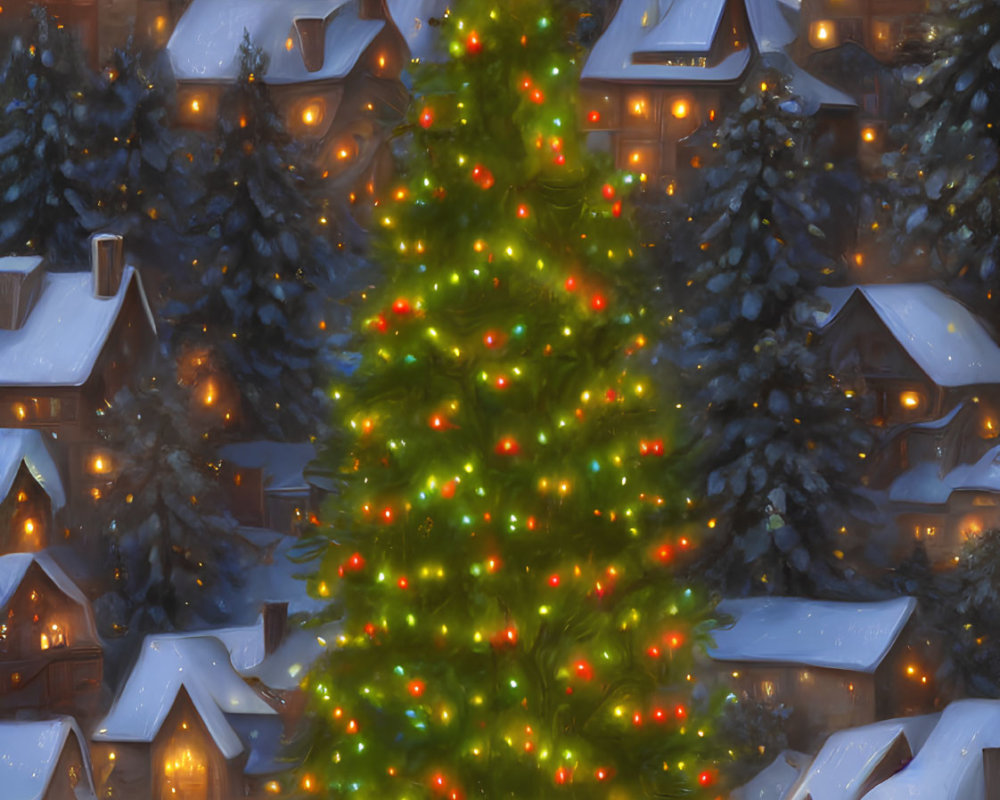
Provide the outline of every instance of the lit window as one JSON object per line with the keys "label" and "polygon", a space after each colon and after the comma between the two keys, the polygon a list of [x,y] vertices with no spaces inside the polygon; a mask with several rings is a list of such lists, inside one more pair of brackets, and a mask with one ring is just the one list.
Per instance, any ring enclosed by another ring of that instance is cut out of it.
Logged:
{"label": "lit window", "polygon": [[678,119],[684,119],[690,114],[690,105],[686,100],[680,99],[674,102],[671,107],[671,112],[672,116]]}
{"label": "lit window", "polygon": [[899,397],[900,406],[906,411],[912,412],[920,410],[924,404],[924,399],[921,393],[916,391],[909,390],[901,393]]}
{"label": "lit window", "polygon": [[111,471],[111,459],[105,454],[97,454],[93,456],[90,465],[90,471],[94,474],[105,474]]}
{"label": "lit window", "polygon": [[833,47],[839,44],[837,33],[836,24],[831,20],[819,20],[812,23],[810,27],[809,36],[810,44],[816,48],[826,48]]}
{"label": "lit window", "polygon": [[307,126],[314,126],[322,122],[324,115],[323,105],[317,101],[313,101],[304,106],[301,111],[300,118],[303,124]]}
{"label": "lit window", "polygon": [[873,143],[878,139],[876,128],[869,126],[865,126],[861,132],[861,137],[864,142],[869,143]]}

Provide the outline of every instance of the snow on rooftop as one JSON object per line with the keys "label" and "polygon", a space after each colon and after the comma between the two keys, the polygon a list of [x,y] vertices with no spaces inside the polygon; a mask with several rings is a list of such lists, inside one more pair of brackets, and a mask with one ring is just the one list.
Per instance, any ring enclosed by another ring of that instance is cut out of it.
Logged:
{"label": "snow on rooftop", "polygon": [[[385,21],[360,19],[360,0],[193,0],[179,21],[168,43],[167,48],[176,78],[181,81],[233,81],[239,75],[239,48],[246,29],[252,42],[263,49],[268,58],[268,66],[263,78],[266,83],[283,84],[310,82],[344,78],[385,25]],[[313,73],[306,69],[295,21],[310,18],[325,19],[325,55],[322,67]]]}
{"label": "snow on rooftop", "polygon": [[262,469],[265,490],[275,492],[308,492],[310,486],[304,477],[305,467],[316,457],[315,445],[308,443],[287,443],[286,442],[260,441],[236,443],[223,446],[219,451],[220,456],[238,467]]}
{"label": "snow on rooftop", "polygon": [[946,477],[946,481],[953,491],[979,491],[996,492],[1000,491],[1000,446],[996,446],[987,451],[978,461],[972,464],[960,464],[953,468]]}
{"label": "snow on rooftop", "polygon": [[8,800],[45,800],[61,754],[69,738],[75,737],[80,748],[85,775],[76,786],[74,800],[91,800],[95,798],[91,768],[86,741],[75,721],[67,717],[43,721],[0,721],[0,783],[2,796]]}
{"label": "snow on rooftop", "polygon": [[900,771],[864,795],[864,800],[985,800],[985,784],[982,749],[1000,747],[1000,700],[962,700],[951,703],[941,714],[938,722],[913,760]]}
{"label": "snow on rooftop", "polygon": [[26,465],[29,472],[51,499],[52,510],[57,511],[65,505],[66,498],[61,476],[41,432],[33,429],[17,429],[1,428],[0,433],[0,502],[7,497],[22,463]]}
{"label": "snow on rooftop", "polygon": [[341,626],[339,622],[332,622],[318,627],[310,628],[297,627],[289,630],[279,648],[259,664],[250,669],[241,672],[246,677],[255,677],[271,689],[289,691],[298,687],[308,670],[340,632]]}
{"label": "snow on rooftop", "polygon": [[243,752],[244,746],[225,716],[234,714],[273,715],[277,713],[235,672],[226,648],[220,640],[209,635],[164,634],[146,637],[139,658],[107,715],[98,725],[92,737],[94,741],[152,742],[174,704],[181,689],[185,689],[212,738],[226,759]]}
{"label": "snow on rooftop", "polygon": [[12,273],[27,274],[32,272],[42,264],[43,258],[39,256],[8,256],[0,258],[0,273]]}
{"label": "snow on rooftop", "polygon": [[389,12],[396,26],[406,41],[411,57],[425,61],[433,61],[437,59],[436,47],[438,28],[430,24],[430,19],[441,19],[451,0],[388,0]]}
{"label": "snow on rooftop", "polygon": [[[727,56],[719,63],[711,67],[676,66],[652,63],[633,63],[633,54],[651,31],[650,3],[646,0],[623,0],[607,28],[594,45],[583,68],[581,78],[586,79],[621,81],[657,81],[683,83],[692,82],[730,82],[738,80],[749,66],[751,55],[750,48],[745,46]],[[670,49],[659,51],[666,61],[672,53],[690,53],[696,46],[685,44],[680,52]],[[658,38],[666,42],[669,36],[681,43],[683,34],[661,30]],[[708,17],[720,3],[711,0]],[[665,23],[669,10],[662,18]],[[688,0],[680,0],[685,6]]]}
{"label": "snow on rooftop", "polygon": [[917,464],[897,476],[889,487],[889,501],[899,503],[915,503],[925,505],[945,504],[953,490],[946,477],[940,474],[940,464],[936,461],[924,461]]}
{"label": "snow on rooftop", "polygon": [[746,9],[754,39],[760,52],[765,53],[782,51],[794,42],[798,36],[799,12],[798,4],[791,6],[783,0],[747,0]]}
{"label": "snow on rooftop", "polygon": [[819,328],[823,328],[833,321],[854,292],[857,287],[850,286],[848,287],[820,287],[816,292],[819,297],[830,304],[830,310],[822,311],[814,313],[814,320]]}
{"label": "snow on rooftop", "polygon": [[945,388],[982,384],[1000,383],[1000,348],[980,320],[967,308],[948,294],[928,284],[884,284],[853,287],[870,305],[893,336],[933,382]]}
{"label": "snow on rooftop", "polygon": [[758,597],[741,599],[726,599],[719,603],[717,612],[735,617],[735,621],[730,627],[717,629],[712,633],[716,645],[708,649],[709,656],[718,661],[740,661],[794,664],[873,673],[889,651],[916,606],[915,598],[907,597],[868,603],[851,603],[784,597]]}
{"label": "snow on rooftop", "polygon": [[913,717],[893,719],[839,731],[829,737],[792,791],[783,800],[861,800],[861,791],[874,771],[890,752],[899,737],[905,738],[911,755],[918,753],[942,716],[938,713]]}
{"label": "snow on rooftop", "polygon": [[968,407],[968,402],[965,399],[957,404],[946,414],[939,418],[932,420],[921,421],[908,424],[905,428],[916,430],[938,430],[946,428],[953,421],[960,411]]}
{"label": "snow on rooftop", "polygon": [[0,610],[5,609],[21,584],[32,563],[36,563],[58,588],[62,592],[74,602],[81,607],[83,614],[83,629],[74,631],[73,640],[79,643],[99,643],[91,604],[79,588],[45,551],[36,553],[16,553],[0,556]]}
{"label": "snow on rooftop", "polygon": [[785,750],[769,765],[750,781],[729,794],[729,800],[785,800],[788,791],[809,764],[810,756],[796,751]]}
{"label": "snow on rooftop", "polygon": [[762,61],[766,66],[778,70],[788,78],[788,84],[791,94],[800,100],[806,113],[813,114],[820,108],[836,108],[849,109],[857,107],[857,103],[852,97],[822,81],[801,67],[786,52],[772,52],[763,54]]}
{"label": "snow on rooftop", "polygon": [[648,32],[636,45],[635,52],[654,53],[707,53],[711,50],[728,0],[672,0],[658,21],[647,19]]}
{"label": "snow on rooftop", "polygon": [[258,547],[270,551],[270,559],[261,559],[247,566],[242,573],[242,582],[237,605],[241,607],[237,612],[243,619],[254,618],[265,602],[288,602],[288,615],[320,613],[327,605],[327,601],[308,594],[305,580],[295,576],[316,571],[318,565],[315,561],[302,563],[291,560],[290,556],[300,541],[297,537],[262,529],[240,527],[239,534]]}
{"label": "snow on rooftop", "polygon": [[155,331],[155,324],[149,310],[138,274],[131,266],[126,266],[118,292],[113,298],[94,297],[91,272],[47,273],[43,278],[42,292],[24,324],[19,330],[0,330],[0,386],[79,386],[86,382],[118,316],[129,288],[135,283],[150,325]]}

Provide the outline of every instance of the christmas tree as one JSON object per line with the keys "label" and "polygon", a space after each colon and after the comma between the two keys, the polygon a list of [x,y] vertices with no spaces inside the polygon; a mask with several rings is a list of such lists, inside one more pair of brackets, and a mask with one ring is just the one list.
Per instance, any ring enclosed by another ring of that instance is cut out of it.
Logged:
{"label": "christmas tree", "polygon": [[218,372],[239,387],[242,421],[246,429],[277,438],[299,438],[314,433],[325,401],[321,386],[331,378],[326,342],[332,289],[336,271],[345,261],[336,256],[322,232],[327,220],[312,201],[316,196],[303,155],[289,138],[261,78],[268,68],[262,51],[246,38],[240,48],[241,69],[237,80],[222,97],[215,146],[199,166],[204,176],[204,195],[189,225],[189,234],[204,243],[197,265],[201,286],[192,294],[185,293],[165,311],[174,323],[177,351],[194,353],[207,372]]}
{"label": "christmas tree", "polygon": [[695,672],[694,649],[704,641],[711,605],[673,574],[698,534],[684,521],[690,501],[681,482],[675,404],[643,370],[649,346],[642,287],[631,284],[635,238],[622,210],[633,177],[608,173],[584,148],[576,124],[577,63],[555,3],[519,0],[498,6],[473,2],[441,25],[451,58],[419,73],[405,171],[379,214],[378,260],[387,268],[386,284],[365,297],[360,367],[332,396],[349,444],[339,463],[340,491],[322,516],[332,539],[311,588],[321,597],[336,596],[343,632],[306,681],[312,708],[311,750],[298,777],[298,789],[321,797],[396,798],[708,797],[717,795],[712,697]]}

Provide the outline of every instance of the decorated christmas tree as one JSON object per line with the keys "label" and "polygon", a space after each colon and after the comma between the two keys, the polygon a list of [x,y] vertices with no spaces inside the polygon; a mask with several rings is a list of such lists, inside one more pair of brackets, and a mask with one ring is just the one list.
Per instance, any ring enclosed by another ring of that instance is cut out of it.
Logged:
{"label": "decorated christmas tree", "polygon": [[312,716],[311,748],[297,779],[298,790],[324,797],[391,798],[715,797],[718,793],[711,694],[699,679],[693,654],[704,639],[712,606],[673,573],[695,545],[677,450],[684,444],[674,399],[659,392],[648,371],[649,334],[641,287],[631,284],[635,239],[625,204],[633,176],[609,173],[584,147],[576,127],[577,61],[554,3],[520,0],[503,4],[471,3],[441,24],[450,57],[418,74],[406,170],[381,208],[377,253],[388,280],[364,299],[360,365],[350,380],[332,390],[339,426],[348,436],[347,452],[338,459],[340,490],[324,513],[320,535],[333,539],[311,588],[344,614],[342,633],[306,681]]}

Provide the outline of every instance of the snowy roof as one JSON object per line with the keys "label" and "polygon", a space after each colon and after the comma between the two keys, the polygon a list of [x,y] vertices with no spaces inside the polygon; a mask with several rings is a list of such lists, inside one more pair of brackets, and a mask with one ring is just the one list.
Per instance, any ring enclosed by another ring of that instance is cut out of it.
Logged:
{"label": "snowy roof", "polygon": [[785,800],[788,791],[809,764],[810,756],[796,751],[785,750],[771,763],[746,784],[729,793],[729,800]]}
{"label": "snowy roof", "polygon": [[985,784],[982,749],[1000,747],[1000,700],[961,700],[952,703],[942,712],[939,721],[914,759],[899,772],[875,787],[864,796],[864,800],[985,800]]}
{"label": "snowy roof", "polygon": [[987,451],[978,461],[972,464],[960,464],[953,468],[946,477],[946,482],[953,491],[1000,491],[1000,446],[996,446]]}
{"label": "snowy roof", "polygon": [[305,468],[316,456],[315,445],[308,443],[287,443],[286,442],[259,441],[229,444],[220,448],[219,454],[223,459],[231,462],[238,467],[247,468],[257,468],[263,471],[264,490],[274,492],[308,492],[309,486],[303,475]]}
{"label": "snowy roof", "polygon": [[787,76],[789,89],[792,95],[800,99],[806,113],[813,114],[820,108],[857,108],[857,103],[854,98],[822,81],[801,67],[786,52],[771,52],[763,54],[762,61],[765,66],[778,70]]}
{"label": "snowy roof", "polygon": [[276,690],[289,691],[299,686],[307,671],[326,649],[328,643],[334,640],[341,630],[339,621],[312,628],[297,627],[290,630],[277,650],[256,666],[241,673],[246,677],[254,677],[260,680],[264,685]]}
{"label": "snowy roof", "polygon": [[22,463],[24,463],[31,474],[41,487],[50,496],[53,511],[61,509],[65,504],[66,499],[61,477],[41,431],[30,429],[16,429],[0,428],[0,502],[8,495]]}
{"label": "snowy roof", "polygon": [[961,410],[968,407],[968,402],[965,399],[954,406],[948,413],[941,417],[936,419],[916,422],[906,425],[904,429],[919,430],[938,430],[946,428],[954,419]]}
{"label": "snowy roof", "polygon": [[28,274],[32,272],[41,265],[43,258],[39,256],[5,256],[0,259],[0,272],[5,273],[11,273]]}
{"label": "snowy roof", "polygon": [[830,310],[822,311],[814,313],[814,320],[819,328],[823,328],[833,321],[856,289],[856,285],[846,287],[821,287],[816,290],[816,294],[830,304]]}
{"label": "snowy roof", "polygon": [[717,31],[727,4],[727,0],[673,0],[667,7],[658,23],[649,25],[650,29],[637,44],[634,51],[654,54],[675,52],[708,54],[715,40]]}
{"label": "snowy roof", "polygon": [[940,718],[939,714],[893,719],[836,732],[828,738],[802,778],[784,800],[861,800],[861,791],[874,771],[889,753],[900,736],[905,738],[911,755],[919,753]]}
{"label": "snowy roof", "polygon": [[36,563],[60,590],[83,609],[84,629],[75,632],[74,639],[80,642],[99,643],[92,608],[88,600],[79,588],[45,551],[36,553],[16,553],[0,556],[0,611],[6,608],[21,584],[32,563]]}
{"label": "snowy roof", "polygon": [[3,796],[12,800],[43,800],[46,796],[61,754],[70,736],[75,737],[80,749],[85,777],[77,784],[73,797],[77,800],[92,800],[96,798],[86,740],[75,721],[67,717],[43,721],[19,721],[7,720],[0,722],[0,783],[3,787]]}
{"label": "snowy roof", "polygon": [[[176,78],[181,81],[233,81],[239,75],[239,48],[246,30],[254,44],[261,47],[268,58],[268,67],[262,79],[268,84],[289,84],[344,78],[353,68],[360,57],[386,24],[384,20],[360,19],[360,0],[193,0],[179,21],[168,43],[167,48]],[[306,68],[295,20],[325,19],[325,56],[321,69],[311,72]]]}
{"label": "snowy roof", "polygon": [[934,383],[946,387],[1000,383],[1000,348],[982,323],[961,303],[935,287],[925,284],[884,284],[858,286],[853,290],[866,300],[893,336]]}
{"label": "snowy roof", "polygon": [[860,603],[821,601],[790,597],[758,597],[741,599],[726,599],[719,603],[718,612],[736,618],[731,627],[714,630],[715,645],[708,649],[709,656],[718,661],[740,661],[782,663],[866,672],[873,672],[889,651],[916,606],[915,598],[902,597],[880,602]]}
{"label": "snowy roof", "polygon": [[41,294],[23,326],[16,330],[0,330],[0,386],[79,386],[86,382],[120,312],[127,292],[134,282],[139,293],[150,326],[155,332],[155,326],[138,273],[127,265],[116,296],[105,298],[94,297],[91,272],[45,273]]}
{"label": "snowy roof", "polygon": [[412,58],[423,60],[435,60],[435,46],[438,28],[429,24],[431,18],[441,19],[451,0],[387,0],[389,12],[396,26],[406,41]]}
{"label": "snowy roof", "polygon": [[[637,50],[649,53],[653,42],[664,41],[664,49],[657,51],[666,61],[671,54],[690,54],[698,49],[700,40],[704,40],[706,25],[700,24],[691,30],[691,36],[686,30],[674,32],[665,29],[674,8],[679,2],[678,16],[683,16],[694,3],[684,0],[669,4],[655,21],[657,5],[646,0],[623,0],[607,28],[594,45],[582,70],[581,78],[616,81],[648,81],[681,83],[704,82],[730,82],[738,80],[749,66],[752,51],[746,46],[728,55],[712,67],[674,66],[661,63],[634,63],[633,55]],[[703,17],[714,20],[711,35],[715,33],[719,18],[719,8],[724,6],[723,0],[710,0]]]}
{"label": "snowy roof", "polygon": [[204,637],[212,637],[217,639],[222,643],[229,655],[232,666],[240,673],[259,664],[265,657],[263,618],[262,615],[254,625],[207,629],[182,633],[175,635],[189,638]]}
{"label": "snowy roof", "polygon": [[796,40],[798,33],[799,2],[790,3],[785,0],[748,0],[745,5],[755,42],[760,52],[765,53],[782,51]]}
{"label": "snowy roof", "polygon": [[302,614],[317,614],[328,605],[328,601],[310,596],[306,588],[306,582],[295,575],[313,573],[318,567],[317,562],[297,563],[289,558],[291,552],[300,542],[299,538],[263,529],[239,527],[239,535],[270,553],[270,558],[251,563],[242,573],[242,583],[238,599],[242,606],[241,618],[254,618],[265,602],[288,602],[288,615]]}
{"label": "snowy roof", "polygon": [[924,461],[917,464],[897,476],[889,487],[889,500],[898,503],[916,503],[924,505],[937,505],[946,503],[952,491],[946,476],[940,475],[940,464],[935,461]]}
{"label": "snowy roof", "polygon": [[235,672],[224,644],[215,637],[171,634],[146,637],[138,660],[106,717],[100,722],[92,738],[96,741],[152,742],[173,706],[182,687],[186,690],[213,740],[226,759],[232,758],[244,751],[243,743],[225,717],[233,714],[272,715],[277,713]]}

